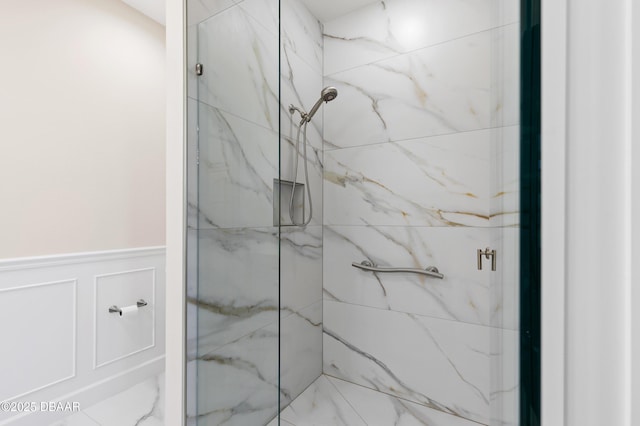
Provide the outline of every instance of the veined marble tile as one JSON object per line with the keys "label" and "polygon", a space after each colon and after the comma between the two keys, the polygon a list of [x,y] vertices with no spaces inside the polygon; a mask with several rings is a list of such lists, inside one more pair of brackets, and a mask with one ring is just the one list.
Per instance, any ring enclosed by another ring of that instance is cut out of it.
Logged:
{"label": "veined marble tile", "polygon": [[[198,252],[198,231],[194,229],[188,229],[186,243],[187,247],[186,258],[186,270],[187,300],[195,301],[198,297],[198,263],[199,259]],[[199,309],[197,305],[193,303],[187,303],[186,308],[186,324],[187,346],[187,361],[195,359],[197,352],[197,346],[196,344],[198,336],[198,323]]]}
{"label": "veined marble tile", "polygon": [[325,122],[324,135],[330,146],[347,147],[488,128],[490,124],[491,44],[493,32],[487,31],[458,39],[331,75],[325,79],[325,84],[335,86],[341,94],[332,107],[325,109]]}
{"label": "veined marble tile", "polygon": [[309,11],[303,3],[299,0],[281,0],[281,11],[282,41],[284,49],[297,55],[310,65],[316,71],[323,75],[323,26]]}
{"label": "veined marble tile", "polygon": [[244,0],[239,6],[257,20],[271,33],[277,36],[279,27],[278,18],[280,12],[280,28],[282,32],[281,44],[287,54],[295,54],[307,63],[317,74],[322,74],[323,49],[322,25],[299,0],[251,0]]}
{"label": "veined marble tile", "polygon": [[520,296],[519,292],[520,274],[520,230],[517,226],[513,228],[491,228],[491,248],[497,250],[497,271],[491,273],[491,295],[492,305],[496,307],[492,311],[491,326],[502,328],[519,329],[519,314]]}
{"label": "veined marble tile", "polygon": [[258,24],[262,26],[266,29],[273,35],[277,37],[279,25],[278,21],[279,11],[279,0],[243,0],[239,3],[239,7],[246,13],[254,18]]}
{"label": "veined marble tile", "polygon": [[321,226],[309,226],[305,228],[295,227],[281,227],[280,244],[280,287],[282,316],[287,316],[322,299],[323,247],[322,234],[323,230]]}
{"label": "veined marble tile", "polygon": [[279,88],[279,49],[278,38],[267,30],[256,20],[239,7],[231,7],[200,24],[198,38],[199,60],[204,66],[204,73],[199,78],[199,100],[212,106],[236,115],[264,127],[278,131]]}
{"label": "veined marble tile", "polygon": [[273,226],[273,179],[278,177],[278,135],[274,132],[203,103],[199,103],[200,153],[199,172],[200,176],[199,189],[200,229]]}
{"label": "veined marble tile", "polygon": [[[281,132],[294,139],[296,134],[289,131],[289,127],[292,122],[296,131],[301,120],[300,114],[296,112],[292,115],[289,111],[289,106],[293,105],[307,112],[310,111],[320,97],[323,86],[323,78],[321,72],[312,68],[295,54],[290,52],[283,48],[281,52],[281,89],[282,121]],[[308,137],[313,146],[320,149],[323,147],[322,135],[323,115],[324,109],[332,107],[336,101],[324,104],[317,112],[307,127]]]}
{"label": "veined marble tile", "polygon": [[401,399],[348,382],[331,377],[326,377],[364,420],[369,425],[419,426],[479,426],[476,423],[435,410]]}
{"label": "veined marble tile", "polygon": [[102,426],[164,426],[164,401],[165,397],[164,384],[164,374],[160,374],[125,391],[82,411]]}
{"label": "veined marble tile", "polygon": [[[491,242],[490,229],[466,228],[364,227],[325,227],[324,238],[324,301],[330,300],[476,324],[489,325],[494,312],[501,308],[502,301],[490,300],[490,290],[491,270],[477,270],[476,250],[487,246]],[[367,259],[380,266],[424,269],[430,266],[436,266],[445,278],[439,279],[416,274],[402,273],[373,273],[353,267],[352,262],[360,262]]]}
{"label": "veined marble tile", "polygon": [[229,425],[264,425],[278,413],[278,326],[277,322],[255,331],[211,352],[200,354],[198,360],[198,426]]}
{"label": "veined marble tile", "polygon": [[273,419],[267,426],[297,426],[290,423],[285,420],[281,419],[280,418],[280,423],[278,423],[278,419],[277,417]]}
{"label": "veined marble tile", "polygon": [[425,47],[448,41],[491,28],[492,21],[491,16],[492,9],[491,0],[388,0],[370,5],[326,23],[324,27],[325,45],[325,76],[341,71],[380,60]]}
{"label": "veined marble tile", "polygon": [[188,360],[186,366],[186,410],[187,426],[191,425],[196,426],[198,395],[198,374],[197,367],[199,361],[194,358]]}
{"label": "veined marble tile", "polygon": [[488,424],[490,407],[490,328],[486,327],[329,301],[325,300],[323,312],[324,341],[323,350],[324,373],[414,402],[439,411],[478,422]]}
{"label": "veined marble tile", "polygon": [[366,424],[324,375],[317,380],[284,410],[283,410],[280,418],[297,426],[366,426]]}
{"label": "veined marble tile", "polygon": [[194,25],[199,23],[234,5],[237,2],[234,0],[187,0],[186,4],[187,14],[187,25]]}
{"label": "veined marble tile", "polygon": [[79,412],[62,420],[51,424],[50,426],[102,426],[96,422],[89,417],[83,412]]}
{"label": "veined marble tile", "polygon": [[199,59],[198,43],[199,31],[197,23],[187,26],[186,44],[187,42],[187,68],[186,72],[187,88],[187,96],[193,99],[198,99],[198,78],[196,74],[196,65]]}
{"label": "veined marble tile", "polygon": [[519,397],[520,390],[519,385],[520,381],[519,376],[519,332],[515,331],[493,328],[491,332],[491,408],[491,418],[490,425],[503,426],[519,426]]}
{"label": "veined marble tile", "polygon": [[198,102],[191,98],[187,98],[187,103],[187,194],[187,227],[193,229],[198,229],[198,175],[199,171],[198,160],[198,121],[199,109]]}
{"label": "veined marble tile", "polygon": [[282,396],[281,401],[281,407],[283,408],[299,395],[322,374],[322,299],[314,304],[290,315],[281,319],[280,332],[280,379]]}
{"label": "veined marble tile", "polygon": [[386,225],[441,226],[489,226],[489,176],[490,131],[484,130],[420,139],[329,151],[325,152],[325,223],[331,225],[360,225],[365,224]]}
{"label": "veined marble tile", "polygon": [[[288,110],[288,105],[293,105],[306,111],[310,111],[314,104],[319,99],[322,87],[322,76],[313,70],[303,61],[294,54],[288,54],[283,49],[282,62],[282,74],[281,97],[284,110],[281,116],[281,145],[280,154],[281,175],[284,180],[293,180],[294,176],[296,145],[296,139],[299,140],[297,153],[298,165],[296,182],[305,183],[304,166],[304,126],[299,129],[300,116],[297,112],[292,116]],[[317,113],[306,127],[307,151],[307,161],[312,195],[313,213],[311,225],[322,225],[323,198],[322,193],[323,177],[322,152],[323,143],[322,134],[322,125],[323,109],[328,106],[323,106]],[[306,205],[308,210],[308,198],[305,193]]]}
{"label": "veined marble tile", "polygon": [[506,25],[516,23],[520,21],[520,1],[516,0],[498,0],[492,2],[493,6],[492,16],[493,18],[493,22],[495,22],[499,25]]}
{"label": "veined marble tile", "polygon": [[189,346],[196,346],[199,354],[206,353],[278,320],[278,241],[277,228],[265,228],[263,229],[203,230],[199,231],[199,291],[197,299],[189,299],[188,302],[198,307],[198,341],[189,342]]}
{"label": "veined marble tile", "polygon": [[520,27],[519,23],[514,23],[497,29],[492,32],[491,51],[491,127],[498,127],[519,125],[520,121]]}
{"label": "veined marble tile", "polygon": [[500,227],[519,226],[520,220],[520,126],[512,126],[492,130],[490,180],[491,186],[490,213],[491,217],[490,224],[494,227]]}

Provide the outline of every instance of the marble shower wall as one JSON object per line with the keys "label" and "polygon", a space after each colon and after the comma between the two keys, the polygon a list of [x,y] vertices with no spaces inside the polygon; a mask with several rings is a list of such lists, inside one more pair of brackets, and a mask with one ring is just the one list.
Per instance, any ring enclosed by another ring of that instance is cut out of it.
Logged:
{"label": "marble shower wall", "polygon": [[[517,276],[518,174],[518,10],[513,0],[385,0],[365,7],[324,24],[324,84],[338,87],[339,98],[324,109],[324,306],[323,373],[397,397],[458,418],[486,424],[515,424],[517,411],[513,409],[517,393],[517,324]],[[381,266],[438,267],[445,276],[443,280],[408,274],[374,274],[353,268],[350,263],[368,259]],[[497,272],[476,269],[476,250],[494,246],[499,252]]]}
{"label": "marble shower wall", "polygon": [[[278,413],[278,400],[285,406],[322,373],[322,114],[308,127],[311,187],[314,205],[314,219],[308,227],[283,227],[281,233],[273,222],[274,178],[293,180],[294,141],[289,127],[300,119],[290,120],[288,105],[294,104],[307,110],[316,102],[322,87],[322,25],[296,0],[188,0],[189,83],[189,248],[189,335],[190,421],[199,425],[264,425]],[[204,74],[198,77],[193,71],[197,62],[203,64]],[[303,174],[301,166],[296,179],[301,182]],[[282,32],[281,46],[278,37],[279,28]],[[280,7],[281,28],[278,21]]]}

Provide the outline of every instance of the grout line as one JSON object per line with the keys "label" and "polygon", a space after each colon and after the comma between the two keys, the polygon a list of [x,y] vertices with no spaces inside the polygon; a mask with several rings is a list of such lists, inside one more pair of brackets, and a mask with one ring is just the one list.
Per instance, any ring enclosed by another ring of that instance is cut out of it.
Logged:
{"label": "grout line", "polygon": [[[358,65],[356,66],[324,75],[325,78],[330,78],[335,75],[354,70],[358,68],[377,64],[388,60],[395,59],[401,56],[415,53],[419,51],[441,46],[448,43],[459,41],[468,37],[473,37],[485,33],[490,33],[514,25],[518,25],[517,21],[516,23],[507,23],[493,27],[477,31],[439,42],[414,49],[405,52],[397,53],[392,56],[387,57],[367,63]],[[324,36],[331,37],[331,35],[322,34],[324,39]],[[326,52],[322,54],[325,56]]]}
{"label": "grout line", "polygon": [[[500,327],[496,326],[481,324],[455,319],[438,317],[429,315],[415,313],[382,308],[349,302],[324,299],[323,304],[327,302],[353,306],[363,308],[409,316],[413,316],[427,319],[444,321],[471,326],[481,327],[486,329],[519,332],[519,328]],[[324,321],[323,323],[323,331],[324,329]]]}
{"label": "grout line", "polygon": [[[516,124],[511,124],[499,126],[494,126],[449,132],[408,138],[403,139],[389,140],[342,147],[324,147],[323,150],[329,152],[359,148],[387,144],[396,144],[422,140],[456,135],[461,134],[485,132],[496,130],[508,129],[520,127],[520,123]],[[324,140],[325,144],[335,145],[330,141]],[[491,139],[490,143],[495,141]],[[424,142],[429,143],[430,141]]]}
{"label": "grout line", "polygon": [[[464,417],[456,416],[450,414],[443,411],[436,410],[432,408],[411,400],[404,398],[378,390],[370,388],[366,386],[341,378],[325,373],[322,374],[333,379],[337,380],[354,385],[371,392],[375,392],[382,395],[402,401],[406,402],[413,405],[417,405],[428,409],[436,412],[444,414],[476,424],[487,426],[486,424],[470,419]],[[331,383],[331,380],[327,380]]]}
{"label": "grout line", "polygon": [[340,392],[340,391],[328,377],[331,377],[327,375],[324,375],[326,380],[353,410],[356,414],[359,418],[360,417],[365,425],[369,425],[366,421],[358,411],[352,404],[345,395]]}

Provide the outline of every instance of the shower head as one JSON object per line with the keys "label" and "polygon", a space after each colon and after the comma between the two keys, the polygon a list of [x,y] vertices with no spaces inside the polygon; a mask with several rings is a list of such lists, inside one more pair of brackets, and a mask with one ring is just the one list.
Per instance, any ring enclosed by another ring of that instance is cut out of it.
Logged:
{"label": "shower head", "polygon": [[305,121],[310,122],[312,118],[320,107],[323,101],[327,103],[333,100],[337,97],[338,93],[337,89],[334,87],[328,86],[330,87],[326,87],[322,90],[320,99],[316,103],[307,115],[303,118],[303,122]]}
{"label": "shower head", "polygon": [[322,99],[326,102],[332,101],[333,100],[337,97],[338,93],[337,89],[334,87],[326,87],[322,90],[321,95]]}

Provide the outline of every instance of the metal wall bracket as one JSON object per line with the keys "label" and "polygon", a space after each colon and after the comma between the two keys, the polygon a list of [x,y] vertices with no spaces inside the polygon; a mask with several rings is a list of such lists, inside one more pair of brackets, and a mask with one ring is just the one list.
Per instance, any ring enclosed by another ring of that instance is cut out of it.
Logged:
{"label": "metal wall bracket", "polygon": [[484,251],[480,249],[477,250],[477,266],[478,270],[483,270],[482,260],[483,255],[487,260],[491,259],[491,270],[496,272],[497,266],[497,259],[496,250],[492,250],[487,247]]}

